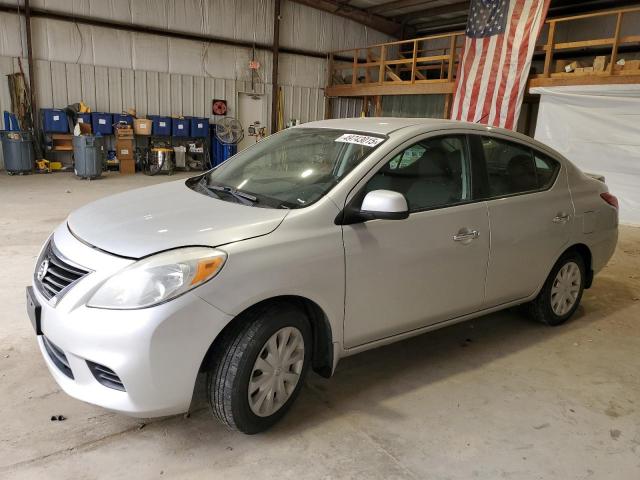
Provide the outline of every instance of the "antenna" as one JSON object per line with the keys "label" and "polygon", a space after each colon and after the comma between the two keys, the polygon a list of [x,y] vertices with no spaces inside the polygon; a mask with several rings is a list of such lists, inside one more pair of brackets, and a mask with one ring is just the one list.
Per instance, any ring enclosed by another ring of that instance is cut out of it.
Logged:
{"label": "antenna", "polygon": [[475,122],[473,122],[477,124],[479,123],[483,121],[481,120],[483,120],[489,116],[490,112],[488,113],[484,116]]}

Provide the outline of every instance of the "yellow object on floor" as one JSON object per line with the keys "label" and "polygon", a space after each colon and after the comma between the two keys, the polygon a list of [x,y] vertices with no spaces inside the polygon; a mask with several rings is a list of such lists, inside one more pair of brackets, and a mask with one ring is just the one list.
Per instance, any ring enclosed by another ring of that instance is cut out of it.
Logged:
{"label": "yellow object on floor", "polygon": [[51,171],[50,166],[50,162],[44,159],[43,159],[36,161],[37,169],[40,172],[44,173],[48,173]]}

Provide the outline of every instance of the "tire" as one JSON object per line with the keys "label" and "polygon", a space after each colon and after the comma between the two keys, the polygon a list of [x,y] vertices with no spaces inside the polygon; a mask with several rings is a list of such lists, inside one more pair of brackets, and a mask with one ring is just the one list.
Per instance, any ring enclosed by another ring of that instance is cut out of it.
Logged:
{"label": "tire", "polygon": [[[214,364],[207,377],[207,391],[209,403],[214,416],[229,428],[248,434],[259,433],[269,428],[284,416],[295,400],[301,388],[309,366],[312,352],[311,329],[305,313],[294,305],[279,303],[257,308],[244,314],[236,320],[235,327],[223,333],[218,352],[214,359]],[[274,345],[278,347],[278,358],[272,354]],[[287,360],[283,360],[287,354],[287,350],[292,350]],[[264,365],[264,373],[259,369]],[[250,398],[250,385],[253,394]],[[257,390],[256,384],[262,384]],[[303,350],[299,349],[301,341]]]}
{"label": "tire", "polygon": [[[538,296],[528,304],[529,315],[534,319],[550,326],[558,326],[567,321],[574,313],[579,306],[584,289],[586,274],[586,270],[583,258],[577,252],[567,252],[555,264]],[[560,271],[564,273],[564,281],[561,277]]]}

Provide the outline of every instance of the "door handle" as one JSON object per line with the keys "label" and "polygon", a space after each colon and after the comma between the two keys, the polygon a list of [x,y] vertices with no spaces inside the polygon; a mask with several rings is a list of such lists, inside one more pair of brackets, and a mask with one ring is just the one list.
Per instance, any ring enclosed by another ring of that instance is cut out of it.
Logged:
{"label": "door handle", "polygon": [[470,230],[464,229],[457,233],[458,234],[453,235],[453,240],[457,242],[461,242],[473,240],[478,238],[480,233],[476,230]]}
{"label": "door handle", "polygon": [[567,222],[569,220],[570,216],[571,215],[563,213],[559,213],[551,220],[555,223],[559,224],[563,224]]}

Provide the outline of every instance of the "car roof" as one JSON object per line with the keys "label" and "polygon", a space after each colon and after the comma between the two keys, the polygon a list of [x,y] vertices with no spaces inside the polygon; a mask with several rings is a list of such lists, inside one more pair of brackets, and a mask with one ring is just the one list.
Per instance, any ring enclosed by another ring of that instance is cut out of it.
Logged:
{"label": "car roof", "polygon": [[408,127],[422,125],[436,128],[453,123],[462,123],[442,119],[424,118],[408,118],[386,117],[355,117],[350,118],[323,120],[306,123],[298,127],[303,128],[328,128],[342,130],[348,130],[369,133],[387,135],[397,130]]}
{"label": "car roof", "polygon": [[563,158],[558,152],[526,135],[506,129],[488,126],[483,124],[433,118],[409,118],[387,117],[355,117],[353,118],[333,119],[310,122],[300,125],[294,128],[324,128],[382,135],[389,135],[405,129],[418,130],[422,132],[451,129],[460,129],[480,133],[498,133],[546,151]]}

